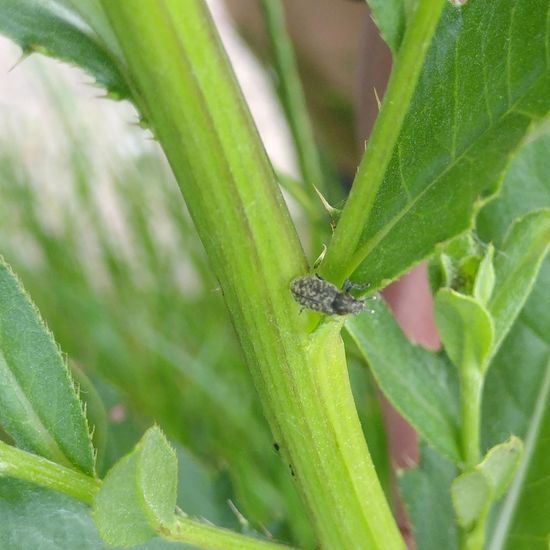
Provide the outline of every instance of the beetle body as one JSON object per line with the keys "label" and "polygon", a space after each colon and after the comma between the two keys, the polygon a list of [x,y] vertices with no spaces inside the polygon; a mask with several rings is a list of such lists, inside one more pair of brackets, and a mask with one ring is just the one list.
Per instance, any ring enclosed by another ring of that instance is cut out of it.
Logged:
{"label": "beetle body", "polygon": [[329,315],[338,315],[357,314],[365,309],[365,300],[355,298],[346,291],[341,291],[333,284],[317,276],[312,276],[308,275],[293,280],[290,287],[294,300],[304,307],[316,311]]}

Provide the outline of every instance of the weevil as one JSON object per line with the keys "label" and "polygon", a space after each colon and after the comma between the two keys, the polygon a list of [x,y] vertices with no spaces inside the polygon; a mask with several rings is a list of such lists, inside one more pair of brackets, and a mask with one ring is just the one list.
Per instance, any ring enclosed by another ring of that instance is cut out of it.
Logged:
{"label": "weevil", "polygon": [[[337,315],[358,314],[366,308],[366,299],[361,299],[355,298],[348,292],[353,288],[359,288],[348,280],[344,284],[343,290],[339,290],[336,286],[317,275],[308,275],[292,280],[290,287],[294,300],[305,308],[320,312],[326,315]],[[365,289],[368,285],[359,287]]]}

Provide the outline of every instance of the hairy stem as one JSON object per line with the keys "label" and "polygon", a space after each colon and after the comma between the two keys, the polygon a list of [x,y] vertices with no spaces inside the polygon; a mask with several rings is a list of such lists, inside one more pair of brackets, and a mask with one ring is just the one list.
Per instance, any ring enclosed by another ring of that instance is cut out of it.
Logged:
{"label": "hairy stem", "polygon": [[161,534],[165,539],[177,542],[188,544],[204,550],[293,550],[291,547],[273,542],[260,540],[246,536],[202,522],[194,520],[180,514],[178,514],[174,525],[166,528],[161,528]]}
{"label": "hairy stem", "polygon": [[267,418],[283,458],[302,495],[321,546],[327,549],[403,549],[403,543],[375,474],[351,395],[339,325],[320,335],[309,335],[307,327],[312,321],[293,301],[288,287],[292,279],[307,272],[307,263],[272,171],[217,36],[203,0],[142,0],[138,3],[101,0],[126,58],[133,90],[169,160],[220,284]]}
{"label": "hairy stem", "polygon": [[33,454],[18,449],[0,441],[0,476],[11,477],[29,482],[70,496],[87,504],[91,504],[100,485],[100,481],[83,474],[75,470],[65,467]]}

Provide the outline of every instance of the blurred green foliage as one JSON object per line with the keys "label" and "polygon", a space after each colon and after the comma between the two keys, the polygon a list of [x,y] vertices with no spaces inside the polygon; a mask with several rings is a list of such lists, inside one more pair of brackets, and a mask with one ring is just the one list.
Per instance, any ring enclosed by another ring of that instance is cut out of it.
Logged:
{"label": "blurred green foliage", "polygon": [[[218,517],[206,518],[234,528],[237,522],[226,501],[229,497],[256,528],[264,527],[281,538],[291,538],[288,517],[293,518],[293,533],[306,542],[311,535],[288,471],[277,454],[223,302],[223,298],[185,208],[183,199],[158,148],[143,141],[131,158],[118,158],[115,152],[100,160],[109,166],[108,181],[102,181],[96,165],[97,143],[82,131],[59,91],[50,81],[50,98],[67,139],[67,187],[49,196],[40,186],[34,168],[20,162],[20,149],[25,148],[21,130],[0,141],[0,251],[20,277],[73,366],[92,378],[109,410],[109,433],[105,456],[99,456],[100,475],[135,443],[145,427],[156,421],[173,440],[191,451],[216,477]],[[123,419],[135,418],[126,429]],[[183,487],[193,482],[182,480]]]}

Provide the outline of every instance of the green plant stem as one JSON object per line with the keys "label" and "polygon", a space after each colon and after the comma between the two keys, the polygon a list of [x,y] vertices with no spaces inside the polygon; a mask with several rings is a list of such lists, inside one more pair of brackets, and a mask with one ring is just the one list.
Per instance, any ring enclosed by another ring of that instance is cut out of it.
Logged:
{"label": "green plant stem", "polygon": [[468,531],[461,529],[459,535],[459,546],[460,550],[483,550],[484,546],[485,538],[486,514],[480,518],[472,529]]}
{"label": "green plant stem", "polygon": [[[314,185],[322,191],[325,187],[318,149],[315,142],[313,129],[308,115],[307,108],[292,43],[286,29],[283,2],[271,0],[261,0],[268,36],[272,47],[274,67],[276,73],[279,95],[289,124],[299,160],[300,168],[303,180],[310,186]],[[318,205],[318,200],[312,186],[309,187],[310,195]]]}
{"label": "green plant stem", "polygon": [[[312,208],[306,208],[304,201],[300,201],[309,222],[310,232],[306,247],[309,252],[318,253],[324,244],[324,239],[328,238],[327,232],[329,225],[327,216],[316,190],[326,195],[327,187],[313,130],[307,107],[292,43],[285,24],[284,4],[278,0],[260,0],[273,57],[273,65],[276,75],[276,84],[279,97],[287,119],[298,158],[302,182],[296,191],[302,191]],[[285,186],[285,182],[280,181],[281,185]]]}
{"label": "green plant stem", "polygon": [[168,540],[188,544],[204,550],[293,550],[291,547],[273,542],[260,540],[195,520],[189,518],[178,513],[174,526],[160,528],[162,537]]}
{"label": "green plant stem", "polygon": [[101,1],[124,53],[137,102],[145,112],[167,156],[218,279],[274,437],[302,495],[321,547],[328,549],[404,549],[404,545],[379,484],[362,433],[350,389],[339,326],[309,335],[310,315],[299,315],[299,306],[292,300],[289,289],[290,280],[307,272],[306,260],[271,168],[225,56],[203,0],[141,0],[137,3]]}
{"label": "green plant stem", "polygon": [[462,447],[464,462],[464,469],[467,470],[476,466],[480,461],[480,436],[481,404],[483,384],[483,374],[479,372],[477,364],[469,365],[462,365],[461,374],[461,433]]}
{"label": "green plant stem", "polygon": [[0,441],[0,476],[11,477],[29,482],[70,496],[87,504],[91,504],[100,485],[100,481],[72,469],[57,464],[46,459],[21,450]]}
{"label": "green plant stem", "polygon": [[326,278],[337,285],[341,285],[355,270],[369,251],[360,247],[361,235],[368,222],[375,198],[382,184],[423,66],[425,58],[442,11],[447,2],[446,0],[419,0],[415,11],[409,20],[403,42],[397,56],[381,109],[371,135],[363,158],[349,196],[327,251],[325,259],[319,271]]}
{"label": "green plant stem", "polygon": [[[476,362],[470,362],[466,358],[461,366],[460,379],[461,397],[461,431],[462,451],[464,462],[463,471],[467,471],[478,465],[481,460],[480,437],[481,415],[481,407],[484,379],[484,375]],[[460,529],[460,550],[483,550],[487,515],[483,514],[476,522],[475,526],[469,530]]]}
{"label": "green plant stem", "polygon": [[[287,175],[281,172],[277,172],[277,178],[282,188],[288,192],[291,197],[299,203],[310,220],[319,219],[319,211],[313,198],[305,189],[302,183]],[[316,198],[317,202],[319,199],[317,196]]]}

